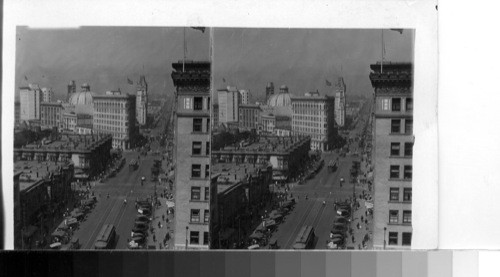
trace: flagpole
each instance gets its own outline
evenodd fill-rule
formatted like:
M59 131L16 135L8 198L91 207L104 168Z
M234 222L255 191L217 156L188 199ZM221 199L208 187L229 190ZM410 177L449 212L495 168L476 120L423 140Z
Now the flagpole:
M186 52L186 29L184 26L183 31L183 55L184 53L183 60L183 72L185 72L185 68Z
M383 30L382 28L381 37L381 73L383 73L383 69L384 55L384 41Z

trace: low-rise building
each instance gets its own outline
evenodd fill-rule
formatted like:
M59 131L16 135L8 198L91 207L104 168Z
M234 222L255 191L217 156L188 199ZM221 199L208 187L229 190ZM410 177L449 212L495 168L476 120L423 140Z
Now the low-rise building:
M70 161L74 164L75 172L75 177L81 179L85 180L98 174L104 170L110 159L110 154L112 139L111 135L90 135L62 134L59 139L55 140L45 139L41 143L24 145L22 148L14 148L14 157L16 161L56 162L63 162Z
M41 116L41 127L48 128L56 127L58 128L62 128L62 117L63 111L64 109L62 104L57 102L43 102L40 104Z
M255 129L257 131L260 120L260 113L262 112L261 108L257 105L247 104L243 104L239 106L239 128L245 130L250 130Z

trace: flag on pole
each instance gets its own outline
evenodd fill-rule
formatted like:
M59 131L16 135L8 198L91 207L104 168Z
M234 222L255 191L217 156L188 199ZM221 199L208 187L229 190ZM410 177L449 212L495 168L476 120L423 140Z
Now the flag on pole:
M332 83L326 79L325 80L326 86L332 86Z
M133 85L133 81L128 78L127 77L127 81L129 85Z
M25 74L24 78L27 82L28 79L27 76Z
M226 79L224 78L222 78L223 82L226 83Z
M190 27L193 29L201 31L203 33L204 33L206 28L204 27Z
M390 30L398 32L401 34L403 33L403 29L390 29Z

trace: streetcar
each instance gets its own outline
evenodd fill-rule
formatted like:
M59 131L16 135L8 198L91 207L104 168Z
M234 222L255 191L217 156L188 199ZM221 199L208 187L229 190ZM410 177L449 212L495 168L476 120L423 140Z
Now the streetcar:
M307 226L303 226L298 234L294 244L293 247L294 250L298 250L309 249L313 248L315 238L314 227L305 225Z
M95 242L94 247L96 249L110 249L114 248L116 240L116 229L114 225L110 224L105 224L98 235Z

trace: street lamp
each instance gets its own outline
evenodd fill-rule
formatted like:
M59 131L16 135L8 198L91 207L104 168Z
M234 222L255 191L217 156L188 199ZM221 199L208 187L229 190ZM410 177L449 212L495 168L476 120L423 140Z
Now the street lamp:
M188 248L188 232L189 228L190 227L186 226L186 240L185 245L186 251Z
M384 245L383 246L385 251L386 247L386 231L387 229L388 228L384 227L384 242L383 240Z

